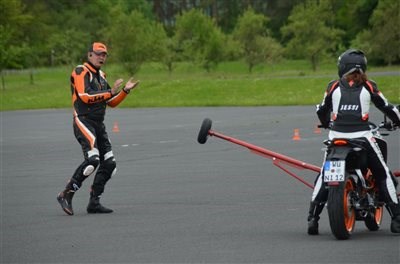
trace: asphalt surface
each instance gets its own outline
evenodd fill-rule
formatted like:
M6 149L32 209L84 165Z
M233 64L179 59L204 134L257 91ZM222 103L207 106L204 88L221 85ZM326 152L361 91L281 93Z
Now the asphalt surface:
M212 136L203 146L195 141L202 121L205 117L213 119L213 130L318 166L322 160L322 143L328 132L316 133L315 128L317 122L313 106L298 107L212 108L109 109L105 120L113 146L113 150L117 160L118 171L108 184L101 201L116 212L108 215L90 215L85 212L92 178L88 179L73 200L75 216L65 215L55 198L82 159L80 147L73 136L71 110L52 110L1 112L1 252L0 263L400 263L400 237L390 233L390 219L386 211L381 229L375 232L368 231L362 222L357 222L355 231L350 240L338 241L331 235L326 210L322 213L319 236L307 236L306 231L306 219L311 189L274 166L269 159L255 155L242 147ZM400 139L398 131L385 138L389 143L389 166L394 169L400 169L399 151ZM316 173L312 171L291 169L312 184ZM300 141L292 141L295 128L299 129ZM381 121L382 115L372 112L372 120ZM114 125L118 126L119 132L112 132Z

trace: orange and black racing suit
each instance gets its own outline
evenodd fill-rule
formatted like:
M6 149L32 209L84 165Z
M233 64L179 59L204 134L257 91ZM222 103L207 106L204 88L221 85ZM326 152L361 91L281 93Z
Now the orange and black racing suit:
M96 68L88 62L78 66L73 71L70 78L71 84L72 101L74 110L73 119L73 127L75 136L83 149L84 160L76 170L66 188L76 191L81 187L83 181L97 169L97 171L91 187L91 195L98 196L102 194L106 183L116 171L116 162L112 151L112 147L103 122L107 105L115 107L126 97L127 93L122 90L114 96L111 93L111 88L107 82L104 72Z

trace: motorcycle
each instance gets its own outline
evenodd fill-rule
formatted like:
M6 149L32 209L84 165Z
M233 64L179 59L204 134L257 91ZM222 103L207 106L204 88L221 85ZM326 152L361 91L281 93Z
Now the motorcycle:
M382 221L384 203L379 200L379 191L375 183L375 179L368 167L367 158L366 139L360 138L353 139L341 138L333 138L335 139L323 141L327 148L327 154L325 162L323 166L323 181L328 191L327 209L331 231L336 238L341 240L348 239L353 231L356 221L363 221L366 227L371 231L375 231L379 229ZM383 140L382 135L379 131L382 127L392 131L392 123L384 122L379 125L370 122L370 127L386 162L387 160L387 143Z
M379 200L379 192L372 174L368 168L365 144L367 143L361 139L350 139L339 138L331 140L324 140L327 150L327 154L323 168L323 180L325 185L328 189L328 196L327 205L330 225L333 235L338 239L342 240L350 238L353 231L356 221L363 221L369 230L374 231L379 230L382 220L384 203ZM288 166L297 169L305 169L320 173L321 169L319 166L313 165L276 152L272 151L220 133L211 129L212 125L211 119L207 118L203 120L197 139L198 143L205 144L209 137L216 137L244 147L248 149L253 153L272 160L274 165L281 169L292 177L313 189L314 186L292 171L287 168ZM385 120L381 125L370 124L371 130L386 161L387 157L387 144L382 138L385 134L379 132L380 129L384 128L390 131L394 129L391 124ZM393 171L394 177L400 177L400 170Z

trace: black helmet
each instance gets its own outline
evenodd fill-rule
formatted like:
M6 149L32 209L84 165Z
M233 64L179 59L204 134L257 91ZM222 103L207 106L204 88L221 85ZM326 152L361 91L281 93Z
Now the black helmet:
M337 65L338 67L338 74L340 78L345 75L349 74L357 70L363 73L366 72L367 66L367 60L363 51L355 49L349 49L343 53L339 56Z

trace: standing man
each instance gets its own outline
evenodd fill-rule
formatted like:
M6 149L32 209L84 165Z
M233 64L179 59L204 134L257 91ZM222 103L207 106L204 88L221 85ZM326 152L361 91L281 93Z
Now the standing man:
M116 162L112 151L112 147L103 122L107 105L115 108L140 82L130 79L121 90L123 79L116 80L112 88L108 84L104 73L100 68L106 61L108 53L107 48L103 43L93 42L89 48L87 55L87 61L82 65L78 65L73 71L70 78L71 84L72 101L74 109L73 120L74 135L82 148L84 160L75 171L64 190L58 194L57 199L65 213L73 216L72 199L76 191L78 191L82 185L83 181L95 172L92 186L91 186L89 203L87 207L87 212L91 214L96 213L112 213L112 210L103 206L99 201L107 182L116 171Z

